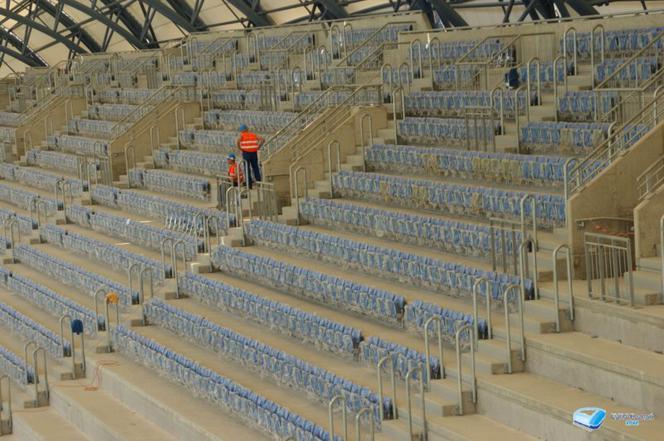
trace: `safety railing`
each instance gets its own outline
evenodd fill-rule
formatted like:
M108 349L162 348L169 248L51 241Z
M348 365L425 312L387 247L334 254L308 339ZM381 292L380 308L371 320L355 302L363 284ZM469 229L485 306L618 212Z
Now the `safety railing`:
M35 399L34 401L35 407L48 406L50 399L50 389L48 379L48 367L46 351L33 340L29 340L24 346L24 358L27 364L32 365L33 371L33 377L28 379L27 384L34 384Z
M657 89L651 101L644 106L642 110L609 134L608 138L582 160L568 163L565 168L564 177L565 194L570 197L607 167L624 151L630 147L649 131L662 121L664 114L664 93L660 93L661 89Z
M441 371L441 378L446 378L444 363L442 324L442 319L438 316L431 316L424 324L425 355L426 381L427 385L429 385L431 380L431 369L429 337L429 329L431 322L436 324L435 332L436 330L436 337L438 345L438 354Z
M664 297L664 239L664 214L660 218L659 226L660 230L660 260L661 282L661 289L662 287L661 293Z
M60 329L60 342L63 349L63 357L71 357L72 361L72 375L74 379L84 377L86 370L85 341L83 323L80 319L74 319L69 315L65 314L59 319ZM65 326L68 325L70 346L70 351L66 351L65 346ZM77 363L77 358L76 341L75 336L78 336L80 341L80 354L81 364ZM99 322L97 319L97 325Z
M639 199L641 202L653 192L659 189L664 181L664 156L662 156L652 164L642 173L637 178L637 187Z
M239 187L232 186L226 189L225 198L226 196L226 209L227 229L230 230L231 226L231 214L235 219L236 224L241 230L242 247L246 245L245 224L243 220L243 213L241 200L243 192L243 190Z
M344 42L343 47L346 51L345 55L335 64L338 66L346 66L350 65L349 62L355 54L373 44L377 44L381 45L382 43L378 37L381 37L383 32L390 27L404 25L416 26L416 22L412 21L395 21L386 23L372 33L367 38L357 45L349 52L347 52L348 44L345 37L346 31L346 26L344 26L342 33L342 39ZM334 50L334 44L332 30L330 28L330 45ZM394 45L398 44L395 40Z
M12 252L12 263L17 263L15 252L16 248L21 240L21 234L19 225L18 220L14 217L10 217L4 220L4 236L7 241L8 239Z
M634 300L633 250L631 238L604 234L585 232L584 237L584 252L588 293L590 298L598 298L603 301L609 301L622 304L634 305Z
M590 83L594 86L596 82L596 54L595 56L596 48L596 32L599 32L600 50L599 59L602 64L605 60L605 29L602 24L598 24L593 27L590 36L591 39L590 44L591 76L592 82Z
M10 435L13 431L12 395L11 392L11 379L6 375L2 375L0 378L0 435Z
M381 404L379 408L380 421L387 419L387 415L384 414L384 410L382 405L384 396L383 381L383 367L387 365L389 368L392 396L393 413L392 418L397 420L398 416L396 383L396 376L394 366L395 361L394 358L394 354L390 353L380 359L377 364L378 397Z
M361 421L364 415L367 415L367 420L368 418L370 428L369 437L370 441L374 441L375 437L375 423L373 415L373 410L368 407L364 407L357 412L355 419L355 439L358 441L362 441Z
M479 310L478 299L480 287L484 284L485 288L486 319L487 329L487 339L493 339L492 322L492 283L487 277L479 277L474 281L472 289L473 313L474 336L476 341L475 347L478 343L477 341L479 334ZM442 361L441 363L441 369L442 367Z
M565 251L565 259L566 275L568 291L569 318L572 322L574 319L574 288L573 281L574 277L573 273L572 254L570 247L566 244L561 244L554 249L552 253L554 292L554 309L556 328L556 332L560 332L560 298L558 272L558 256L561 251Z
M462 354L461 349L461 334L465 332L469 334L470 346L470 350L471 380L470 378L471 386L472 402L477 403L476 360L475 362L476 341L477 337L473 325L467 324L458 328L455 333L455 346L457 361L457 381L458 403L458 414L463 416L464 412L463 383Z
M409 369L405 376L407 404L408 420L409 434L412 439L422 439L426 440L428 431L427 428L425 388L423 366L420 364ZM422 431L419 435L413 432L414 421L413 414L413 408L411 394L411 383L416 373L419 385L419 391L421 399L420 406L421 415Z
M521 222L515 220L493 217L489 219L490 235L489 239L490 243L490 253L493 271L497 270L499 264L502 264L502 272L506 273L510 272L514 274L518 273L518 256L515 250L517 250L520 242L518 235L522 230ZM500 255L497 251L500 250Z
M347 419L346 402L345 398L341 395L337 395L331 399L328 406L329 420L329 432L330 440L335 440L335 434L334 408L337 403L341 411L343 432L344 433L343 440L348 440L348 432Z
M558 66L561 61L563 64L563 81L564 93L568 93L568 66L567 62L566 57L562 56L556 57L553 61L553 101L555 106L558 106L558 95L559 97L558 88L558 82L559 82L557 73L559 69ZM555 121L557 122L559 118L557 110L555 113Z
M519 337L521 353L521 360L525 362L525 333L524 326L523 303L524 300L522 294L520 285L512 284L505 287L503 291L503 302L506 336L507 374L513 373L512 347L511 326L511 321L510 298L509 300L510 292L516 298L517 310L519 318L519 329L520 333Z
M464 107L463 112L466 137L466 148L469 152L474 146L474 151L496 152L496 138L495 134L496 122L496 114L493 108L487 107ZM469 136L472 132L473 136Z

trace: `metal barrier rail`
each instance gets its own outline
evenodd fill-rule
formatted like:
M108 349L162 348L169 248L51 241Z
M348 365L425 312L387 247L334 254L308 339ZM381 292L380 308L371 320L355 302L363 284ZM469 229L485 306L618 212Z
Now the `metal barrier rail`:
M85 376L86 368L85 345L84 329L79 330L82 332L74 332L74 322L71 316L66 314L61 316L59 321L60 327L60 341L63 351L63 357L71 357L72 361L72 372L73 378L77 378ZM81 351L81 361L82 361L80 370L79 370L76 359L76 348L75 335L79 335ZM65 322L69 325L71 350L69 354L65 350ZM97 325L99 322L97 319Z
M664 181L664 156L662 156L652 164L642 173L637 178L637 187L639 199L641 201L655 191L659 189Z
M338 403L342 413L342 422L344 433L343 440L348 440L347 414L346 407L346 402L345 398L341 395L337 395L331 399L328 406L329 420L329 430L330 440L334 440L335 438L334 410L334 406Z
M557 261L559 252L564 250L565 252L567 277L570 314L569 312L570 320L574 321L574 304L573 281L574 277L573 273L572 254L570 247L566 244L561 244L554 249L552 253L553 269L554 295L554 310L556 325L556 332L560 332L560 314L559 309L560 299L558 275Z
M469 135L471 132L471 126L470 121L472 121L472 127L474 135L474 146L476 151L481 151L488 152L491 145L491 151L495 153L496 151L495 125L496 121L496 115L493 109L488 107L463 107L464 117L464 122L466 137L466 150L471 151L471 138ZM489 127L491 130L492 135L489 135ZM482 142L480 145L480 138Z
M11 379L6 375L2 375L0 378L0 435L7 435L13 433L12 395L11 394ZM2 386L4 382L5 386ZM5 416L2 416L4 412Z
M505 287L503 291L503 304L505 321L506 335L507 374L513 373L512 352L511 323L510 317L509 298L510 292L514 292L517 298L517 305L520 324L520 341L522 356L522 361L525 361L525 339L523 315L523 298L521 292L521 286L516 284L512 284Z
M476 347L475 343L477 337L475 333L475 328L471 325L467 324L457 328L455 335L455 346L457 361L457 378L458 404L458 415L464 415L463 390L463 380L462 359L462 355L460 343L460 337L463 332L467 332L470 336L470 352L471 374L471 384L472 402L477 403L477 392L476 369L475 355Z
M407 372L405 377L407 401L408 421L409 433L410 437L414 437L413 430L413 409L411 399L411 380L416 373L419 372L419 391L421 396L422 432L420 439L426 441L428 437L425 396L424 375L422 364L419 365L412 368Z
M627 237L621 237L603 234L585 232L584 237L584 251L586 267L586 275L589 298L597 298L597 292L594 287L596 279L599 283L599 298L603 301L613 301L619 304L626 303L630 306L634 306L633 250L631 240ZM628 298L623 298L624 293Z
M489 217L490 247L492 266L492 271L497 271L499 261L502 265L502 272L509 273L509 262L507 251L511 244L512 256L512 273L517 275L518 269L518 257L516 251L519 245L516 234L523 230L522 226L520 222L509 219ZM498 259L496 243L498 240L500 244L501 254L500 260ZM496 239L496 231L499 231L499 237Z

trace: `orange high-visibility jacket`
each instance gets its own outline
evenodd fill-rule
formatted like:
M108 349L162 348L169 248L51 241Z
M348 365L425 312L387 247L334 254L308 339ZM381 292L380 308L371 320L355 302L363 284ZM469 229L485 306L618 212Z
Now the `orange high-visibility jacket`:
M240 137L240 149L244 152L257 152L259 148L259 139L257 135L253 133L249 132L241 132Z
M241 167L238 167L236 163L232 163L234 164L229 165L228 171L228 175L232 182L236 182L243 183L244 181L244 175L243 171ZM235 170L239 171L239 181L238 178L238 174Z

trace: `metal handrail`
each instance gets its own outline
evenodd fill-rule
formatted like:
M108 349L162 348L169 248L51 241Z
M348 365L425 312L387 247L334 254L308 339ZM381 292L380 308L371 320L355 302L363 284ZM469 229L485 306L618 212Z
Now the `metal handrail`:
M460 344L460 339L461 333L465 331L470 334L470 347L471 369L471 383L472 399L473 403L477 403L477 385L476 378L475 345L476 335L473 326L466 324L457 329L455 335L455 345L457 361L457 373L458 407L459 416L464 414L463 395L462 385L463 383L462 356Z
M361 436L361 418L365 413L369 413L370 430L370 440L374 441L375 437L375 424L373 414L373 410L369 407L364 407L357 412L355 419L355 429L356 441L362 441Z
M177 265L178 260L177 258L178 250L181 250L181 255L183 263L184 268L184 272L187 272L186 249L185 243L183 239L173 242L172 248L175 257L173 269L175 281L176 289L176 299L180 299L180 292L179 275Z
M75 377L76 375L76 352L75 345L74 334L72 326L72 317L66 313L65 315L61 316L59 320L60 328L60 341L63 351L63 357L71 356L72 360L72 372ZM65 348L65 340L64 336L65 334L64 327L67 320L69 323L71 351L71 354L66 353ZM85 372L86 370L85 346L84 337L84 331L81 334L82 366L82 371Z
M535 239L531 238L524 238L519 247L519 273L522 295L525 300L525 279L528 274L528 263L527 256L529 246L532 250L532 254L533 262L532 264L533 270L532 272L533 290L534 299L539 299L538 278L537 251Z
M636 178L639 200L643 200L654 191L658 189L664 181L664 156L662 156L653 163L643 172Z
M381 421L385 419L384 410L382 405L383 401L383 393L382 370L383 365L389 360L392 393L393 413L394 411L393 419L398 418L397 403L396 380L394 365L394 355L391 353L383 357L378 361L377 366L378 393L379 401L379 413Z
M4 225L4 230L5 238L9 237L11 249L12 249L12 263L17 263L16 254L16 249L17 245L21 240L21 236L20 227L16 218L11 217L6 219ZM16 237L14 236L16 232ZM6 232L9 231L9 234Z
M622 64L610 75L597 85L593 89L602 89L621 72L624 68L629 66L632 62L642 56L643 53L650 49L658 42L664 37L664 31L662 31L646 45L629 58Z
M532 95L531 76L531 65L535 62L536 70L536 75L537 89L536 95L537 105L541 104L542 95L541 78L541 63L539 57L532 57L527 63L527 89L528 101L530 101ZM557 73L554 70L554 77Z
M365 153L366 149L364 139L364 125L365 120L368 120L369 147L373 147L373 121L372 117L370 113L364 113L360 120L360 133L361 151L362 159L363 171L366 172L366 155Z
M8 375L2 375L0 378L0 435L12 434L13 430L13 420L12 405L11 384L11 380ZM1 419L1 415L2 411L6 411L8 416L6 420ZM7 421L7 431L4 431L4 421ZM6 400L7 404L5 406L5 394L2 393L6 389ZM3 380L6 380L6 385L3 389ZM372 427L372 441L373 441L373 425Z
M554 309L556 324L556 332L560 332L560 315L559 311L560 297L558 283L558 271L557 264L558 254L561 250L565 250L566 262L566 267L568 284L570 312L570 320L574 321L574 306L573 283L573 267L571 259L571 250L568 244L562 244L557 246L552 253L554 290Z
M332 161L332 147L335 146L336 158L336 169L338 173L341 169L340 144L336 139L329 142L327 146L327 156L328 172L328 176L330 188L330 194L333 198L334 194L333 178Z
M396 22L390 22L386 23L379 28L366 38L362 43L357 46L349 53L348 53L342 58L338 61L337 66L344 65L348 65L348 61L353 54L360 50L369 45L372 40L378 35L379 35L387 28L391 26L395 26L405 24L409 24L414 25L417 23L412 21L406 21L402 22L398 21Z
M414 374L419 371L419 381L421 398L423 433L424 439L427 440L427 431L426 408L425 398L424 375L422 365L420 364L410 369L409 369L405 376L406 390L408 415L409 437L413 437L413 416L411 398L411 379Z
M473 310L474 332L476 343L479 335L478 312L478 299L477 299L479 288L482 283L485 283L486 288L487 329L488 339L492 338L491 302L492 292L491 294L492 285L491 281L486 277L479 277L474 281L472 290Z
M664 238L664 215L662 215L659 222L660 228L660 257L661 283L662 293L664 296Z
M398 142L398 124L397 101L397 96L400 96L401 110L402 119L406 119L405 102L405 95L403 87L399 86L391 90L392 100L393 115L394 127L394 135L395 143Z
M435 330L437 338L439 359L441 371L441 378L445 380L446 376L444 365L442 334L442 321L441 317L436 315L428 318L424 324L425 355L425 359L427 384L430 384L431 378L431 364L430 359L429 336L429 326L432 322L436 322L437 326Z
M348 440L347 414L346 407L346 401L343 395L337 395L331 399L328 406L329 420L329 428L330 440L335 440L334 412L334 407L337 402L339 402L341 407L342 415L342 422L344 429L344 435L343 439Z
M523 322L523 307L522 303L523 299L521 294L520 285L516 284L510 284L503 289L503 303L505 319L506 335L507 370L508 375L513 373L512 352L511 329L510 319L509 302L508 296L511 291L515 292L517 296L517 299L519 318L521 322L520 336L522 349L522 352L525 351L525 340Z
M141 306L141 310L142 318L144 325L147 321L147 317L145 313L145 293L144 289L145 281L145 277L146 273L149 277L150 285L150 298L154 298L154 282L153 277L154 275L151 269L147 267L141 269L139 277L139 301ZM118 312L116 309L116 317Z
M26 343L25 349L26 353L26 361L28 360L27 353L28 344L32 343L36 347L32 354L34 370L34 374L35 396L37 403L39 400L39 385L43 382L40 380L39 369L39 354L43 355L42 356L42 360L44 384L44 391L46 395L46 399L48 402L49 398L50 390L48 381L48 377L47 360L46 351L42 348L37 346L36 342L33 341Z
M300 172L304 172L304 194L305 200L307 195L308 177L308 173L307 169L303 166L298 166L293 172L291 178L291 182L293 183L294 189L296 208L296 213L297 217L296 222L299 226L300 218L300 203L299 186L298 181ZM291 195L291 200L293 197Z
M563 54L565 61L565 65L568 66L567 59L568 55L567 38L568 34L573 33L574 37L572 42L574 43L572 48L573 52L573 75L576 75L578 72L578 65L577 61L578 49L578 38L577 31L575 27L571 26L564 31L563 36Z
M600 32L601 53L600 51L601 64L605 61L605 27L601 24L597 24L592 28L590 36L591 40L590 47L591 69L591 83L594 88L595 82L596 71L595 60L595 33L598 29Z
M563 63L563 82L565 90L565 94L568 90L568 84L567 65L566 58L561 55L557 57L553 60L553 85L554 105L558 107L558 64L561 60ZM558 112L556 109L555 114L555 121L558 122Z

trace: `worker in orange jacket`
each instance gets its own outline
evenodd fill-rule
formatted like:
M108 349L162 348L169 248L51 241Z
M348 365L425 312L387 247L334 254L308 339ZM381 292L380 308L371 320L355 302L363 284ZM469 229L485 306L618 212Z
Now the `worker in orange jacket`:
M237 163L235 154L232 153L227 156L228 172L228 176L232 183L236 187L242 185L244 182L244 173L241 166L240 168Z
M251 170L251 172L247 171L247 178L251 189L253 182L257 182L261 181L261 173L258 158L258 152L264 141L262 137L254 133L249 131L247 125L243 124L240 127L240 134L236 143L237 147L241 152L243 160L247 163Z

